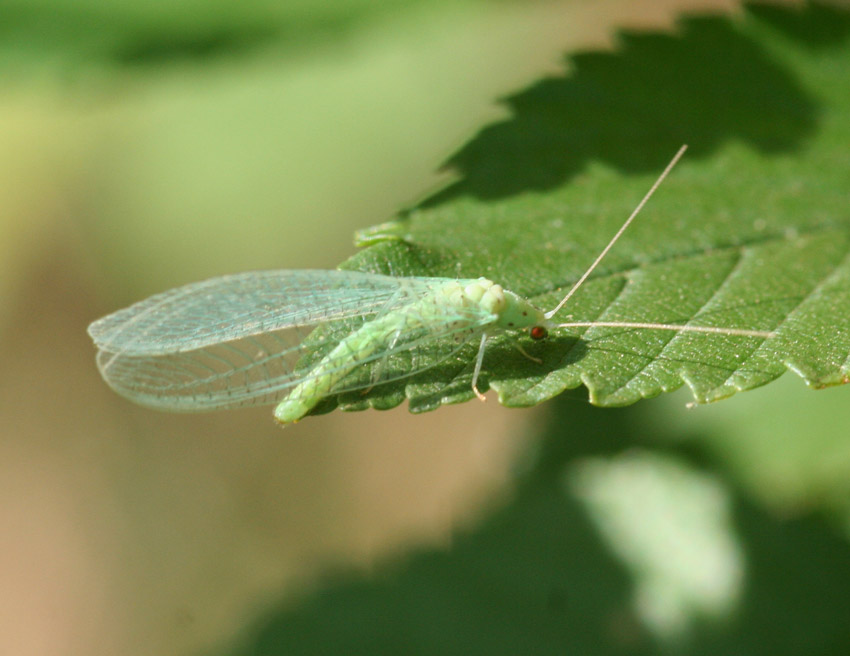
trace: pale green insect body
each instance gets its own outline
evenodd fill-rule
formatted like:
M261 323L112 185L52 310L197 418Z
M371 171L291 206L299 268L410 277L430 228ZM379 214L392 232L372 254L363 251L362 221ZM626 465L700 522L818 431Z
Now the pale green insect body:
M544 314L522 298L487 279L401 278L347 271L267 271L224 276L164 292L94 322L88 329L99 350L97 360L102 375L115 391L143 405L174 411L200 411L279 402L274 417L283 424L299 420L326 396L410 376L449 356L477 336L482 337L474 375L477 380L488 334L534 325L544 320ZM335 326L337 321L347 334L328 344L307 335L316 325ZM394 356L424 351L442 343L442 350L395 366ZM301 358L314 354L318 348L327 351L317 362L313 357L305 367ZM371 370L363 365L375 363Z
M332 393L351 372L378 352L385 357L404 342L411 343L413 336L427 337L436 332L450 334L454 343L460 346L480 332L485 337L493 331L526 327L544 320L544 314L517 295L486 279L448 281L434 278L429 283L432 290L426 296L404 307L367 322L343 340L310 371L309 376L297 385L274 410L275 420L284 424L296 421L305 415L323 398ZM383 366L378 365L378 377Z

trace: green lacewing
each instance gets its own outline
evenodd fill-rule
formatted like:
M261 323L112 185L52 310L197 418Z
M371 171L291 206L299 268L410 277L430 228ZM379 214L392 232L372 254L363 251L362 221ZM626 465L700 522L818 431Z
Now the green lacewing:
M294 423L306 415L325 397L414 375L477 340L478 348L472 379L472 391L483 400L477 385L489 337L509 331L528 330L532 339L544 339L552 329L596 326L697 332L769 338L772 332L707 326L627 322L558 322L553 319L607 254L684 153L683 145L620 229L556 307L544 312L518 295L485 278L465 279L387 276L353 271L289 270L252 272L223 276L165 291L93 322L88 330L98 349L97 364L104 379L116 392L139 404L168 411L201 411L277 403L273 416L281 424ZM344 326L347 332L337 337L305 339L318 326ZM417 353L431 348L431 354L419 364ZM442 345L442 358L433 358L433 346Z

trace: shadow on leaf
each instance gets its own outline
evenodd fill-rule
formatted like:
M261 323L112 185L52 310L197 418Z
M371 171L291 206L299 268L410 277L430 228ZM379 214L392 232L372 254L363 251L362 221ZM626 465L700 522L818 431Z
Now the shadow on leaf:
M768 154L798 149L816 127L817 105L783 64L738 28L736 18L698 16L682 20L675 34L622 32L619 49L613 52L587 52L569 56L569 71L563 76L544 79L520 93L504 99L512 117L484 129L446 163L446 168L456 170L461 179L423 203L430 207L461 195L496 200L527 191L544 191L558 187L584 169L589 160L600 160L628 173L654 173L662 169L672 153L684 142L690 145L689 158L704 157L730 141L743 141ZM826 28L836 38L850 29L850 14L813 4L802 11L794 8L751 6L747 8L791 37L808 43L807 34Z

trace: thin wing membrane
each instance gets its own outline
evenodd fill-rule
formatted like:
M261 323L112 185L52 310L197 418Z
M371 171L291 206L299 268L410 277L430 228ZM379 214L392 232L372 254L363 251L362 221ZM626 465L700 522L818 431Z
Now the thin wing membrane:
M435 291L444 281L421 279L400 279L362 274L368 278L377 278L382 303L362 292L370 281L362 280L358 311L354 312L346 302L345 310L319 307L313 298L308 308L278 308L278 318L270 321L279 329L266 331L240 328L231 323L229 330L220 330L215 334L238 335L234 340L199 339L200 346L188 350L186 345L194 343L188 336L176 338L174 328L163 329L169 322L155 322L154 313L142 308L144 318L136 323L148 330L147 337L166 334L182 348L166 352L135 347L118 352L105 339L98 355L98 365L105 379L119 393L139 403L161 409L184 411L198 411L275 403L291 388L315 375L313 368L344 336L356 330L371 318L408 307ZM436 313L432 304L426 321L410 321L416 327L402 327L397 334L387 335L384 347L358 361L358 368L333 388L334 394L412 375L448 358L495 318L475 305L467 308L443 307L438 304ZM193 314L182 313L169 299L156 307L168 308L173 326L176 309L177 324L187 326L189 316L210 316L196 291L187 296L193 300ZM308 344L304 341L316 323L332 323L320 335L311 335ZM349 357L330 364L323 373L348 366L351 361ZM217 316L225 304L215 301L213 315ZM323 297L328 300L339 295L330 292ZM196 331L206 331L208 327L195 325ZM252 300L240 307L256 307ZM390 294L388 280L396 287ZM372 368L364 366L382 360ZM230 305L240 305L235 298Z
M252 272L224 276L187 285L161 293L100 319L89 326L89 332L98 348L116 354L153 355L195 350L206 346L289 328L312 325L354 316L366 316L407 304L430 289L423 279L394 277L350 271L282 270Z

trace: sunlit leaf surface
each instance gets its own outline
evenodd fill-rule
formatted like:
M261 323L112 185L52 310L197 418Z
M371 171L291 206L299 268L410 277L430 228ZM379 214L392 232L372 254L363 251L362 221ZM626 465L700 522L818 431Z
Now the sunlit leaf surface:
M791 20L787 10L753 9L740 19L692 18L671 34L629 34L616 52L576 55L567 75L542 80L506 100L511 117L482 131L449 160L459 180L394 222L363 231L359 240L369 246L345 266L400 275L487 276L545 308L552 308L601 250L681 143L688 143L691 150L631 228L560 316L577 321L608 320L681 323L777 331L771 339L605 328L564 331L539 344L511 334L492 340L481 381L498 391L500 402L512 406L534 405L584 383L597 405L621 405L687 385L698 402L710 402L770 382L790 369L813 388L844 383L850 375L850 210L846 199L850 183L850 73L846 41L850 23L847 13L821 6ZM392 407L407 397L414 412L470 399L474 348L402 384L374 388L367 396L341 398L350 407ZM541 364L525 359L510 343L518 340Z

